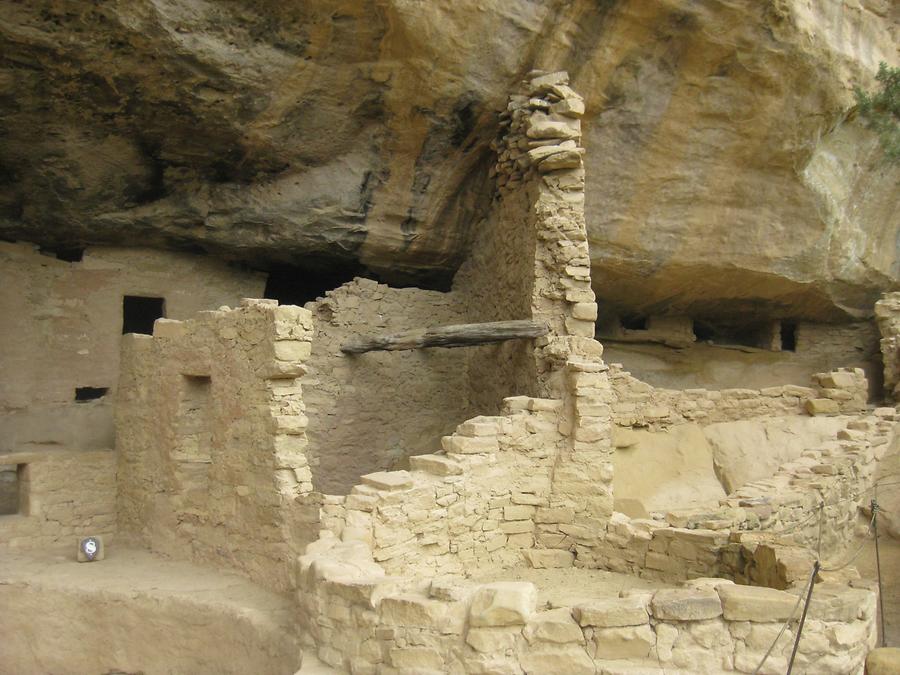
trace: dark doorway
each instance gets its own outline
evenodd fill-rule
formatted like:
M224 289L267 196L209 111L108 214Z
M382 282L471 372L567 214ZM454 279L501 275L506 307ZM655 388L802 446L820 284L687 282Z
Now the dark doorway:
M781 322L781 347L782 351L796 351L796 331L797 327L796 323L790 322Z

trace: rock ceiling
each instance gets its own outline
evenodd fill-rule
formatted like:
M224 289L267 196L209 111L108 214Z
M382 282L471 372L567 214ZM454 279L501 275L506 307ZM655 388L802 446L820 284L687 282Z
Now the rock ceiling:
M898 64L900 8L889 0L800 1L692 0L310 0L306 2L170 0L47 0L23 3L0 1L0 235L53 246L117 243L198 250L264 268L282 264L312 267L357 266L394 283L447 284L492 198L489 145L508 92L531 68L567 69L586 100L587 212L595 290L603 304L629 312L830 320L868 315L877 294L900 284L900 171L883 163L876 139L852 115L854 83L871 89L879 60Z

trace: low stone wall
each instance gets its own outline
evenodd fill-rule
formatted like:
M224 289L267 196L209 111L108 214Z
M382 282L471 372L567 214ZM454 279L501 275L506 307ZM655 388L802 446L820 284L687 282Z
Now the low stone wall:
M308 640L318 646L320 659L353 672L479 672L498 668L592 673L595 668L681 668L691 672L752 672L791 611L815 556L797 545L820 546L827 562L841 556L856 524L855 516L871 485L875 463L884 451L897 412L890 407L851 421L832 443L781 466L774 477L748 484L714 511L669 513L666 522L630 519L617 513L603 526L580 519L576 511L553 507L554 491L512 492L501 497L496 487L484 489L478 474L486 467L502 467L503 476L542 476L540 462L513 470L503 457L518 452L509 442L531 428L556 421L565 405L544 399L508 398L506 417L470 419L446 444L448 453L421 459L445 478L442 492L434 480L426 493L418 470L371 475L343 504L331 504L332 528L301 557L298 581ZM874 639L874 592L827 583L818 586L798 664L822 673L858 672ZM482 564L507 567L522 563L535 567L582 567L606 569L669 582L681 580L685 587L648 593L638 590L623 597L538 612L532 585L512 582L480 585L440 575L471 573ZM781 673L793 637L790 629L775 651L764 672ZM363 505L368 514L361 533L345 529L361 521L351 514ZM714 575L783 589L737 586ZM444 510L433 509L432 499L443 500ZM476 453L458 452L468 446Z
M677 390L654 387L634 377L619 364L610 364L610 380L615 396L612 411L614 424L624 427L647 427L659 429L687 422L706 424L743 420L756 417L807 414L835 414L860 412L866 408L867 390L868 385L863 370L858 368L838 370L814 375L811 387L788 385L758 389L733 388L720 390L694 389Z
M411 457L412 471L379 472L365 476L346 498L325 495L321 519L323 527L346 540L358 540L371 548L373 556L389 573L414 572L428 574L457 573L479 567L508 567L520 563L522 555L566 560L571 565L574 537L604 522L596 519L611 512L611 464L594 453L608 454L608 444L600 444L603 450L585 448L566 453L567 436L559 432L566 421L565 401L527 397L506 398L503 416L478 416L461 424L453 435L442 438L444 453ZM610 433L607 426L592 424L587 406L603 392L605 373L590 373L579 370L570 377L579 414L574 432L575 439ZM576 444L592 445L589 441L575 440Z
M429 581L387 576L362 543L343 543L332 537L313 544L298 565L298 596L308 620L306 639L324 662L355 674L406 673L562 672L576 674L643 672L753 672L796 605L800 587L787 591L739 585L724 579L695 579L678 588L627 592L621 597L589 601L576 606L538 607L536 588L529 582L472 583L456 578L434 578ZM875 593L869 590L834 585L817 587L796 662L806 672L841 675L861 672L866 652L875 645ZM789 628L780 639L761 673L783 673L795 634Z
M877 461L887 451L889 436L898 413L892 408L879 408L874 415L853 420L828 447L805 451L799 459L782 465L772 477L749 483L722 501L720 508L668 512L665 521L629 518L615 513L604 531L594 532L577 542L575 565L629 573L642 577L664 580L724 575L740 579L749 563L731 543L740 544L746 537L752 548L761 533L765 540L781 545L818 547L826 559L840 554L852 538L860 506L867 506Z
M20 488L20 510L18 514L0 515L0 547L28 549L69 546L73 555L78 537L90 535L113 535L116 527L116 456L112 450L81 451L57 450L0 454L0 465L25 465L19 473L23 484Z
M706 424L744 419L761 416L777 416L803 413L804 400L816 396L814 388L787 385L759 390L747 389L726 389L722 390L692 389L680 390L656 388L633 377L619 364L610 364L610 380L616 399L612 406L614 424L625 427L642 426L661 428L690 421Z

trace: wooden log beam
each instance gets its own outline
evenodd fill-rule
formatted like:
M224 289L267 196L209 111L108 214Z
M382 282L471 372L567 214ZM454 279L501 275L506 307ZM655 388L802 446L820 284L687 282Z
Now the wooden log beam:
M341 351L348 354L358 354L373 351L385 351L418 349L432 347L443 347L448 348L480 345L518 339L525 339L539 337L547 334L550 330L545 324L529 320L513 320L505 321L451 325L408 331L390 335L372 336L360 336L341 345Z

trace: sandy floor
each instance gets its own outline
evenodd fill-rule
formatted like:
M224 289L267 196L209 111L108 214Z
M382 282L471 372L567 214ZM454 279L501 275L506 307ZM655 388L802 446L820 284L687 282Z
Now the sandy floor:
M544 569L516 568L475 576L471 580L481 583L496 581L528 581L534 583L538 590L540 604L546 604L552 607L571 606L589 599L617 597L622 589L655 589L672 585L612 572L576 568Z
M66 588L71 587L109 592L140 593L149 595L184 596L198 602L233 606L266 613L290 623L293 611L291 602L287 597L268 591L237 575L187 563L163 559L145 551L111 547L105 559L92 563L78 563L74 561L74 549L70 555L5 552L0 558L0 581L8 583L25 582L36 585Z

